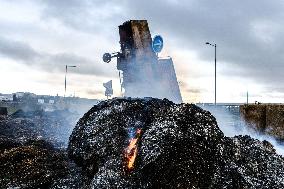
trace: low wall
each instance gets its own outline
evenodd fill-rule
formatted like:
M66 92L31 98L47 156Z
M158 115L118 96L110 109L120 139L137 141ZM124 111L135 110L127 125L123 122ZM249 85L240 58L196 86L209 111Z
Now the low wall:
M253 128L266 134L272 135L281 140L284 140L284 104L260 104L258 105L254 104L251 104L247 105L241 105L240 108L240 112L242 117L247 123L247 124Z

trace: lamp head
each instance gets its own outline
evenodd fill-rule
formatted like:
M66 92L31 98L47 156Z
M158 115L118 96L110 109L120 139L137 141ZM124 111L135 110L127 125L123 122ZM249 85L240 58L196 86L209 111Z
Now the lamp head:
M105 53L103 56L103 60L104 62L109 63L110 62L112 57L110 53Z

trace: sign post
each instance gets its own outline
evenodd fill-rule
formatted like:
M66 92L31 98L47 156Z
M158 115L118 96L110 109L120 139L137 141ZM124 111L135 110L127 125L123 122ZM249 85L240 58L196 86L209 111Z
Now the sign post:
M112 80L109 81L105 83L103 83L103 87L104 86L106 90L105 91L105 95L107 98L107 100L109 96L110 98L113 94L112 84Z
M152 41L152 47L153 51L157 54L161 52L163 48L163 39L160 35L156 35L156 37L155 35Z

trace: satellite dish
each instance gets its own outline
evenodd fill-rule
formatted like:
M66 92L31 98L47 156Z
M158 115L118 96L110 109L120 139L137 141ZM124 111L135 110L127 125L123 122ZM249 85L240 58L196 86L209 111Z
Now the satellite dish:
M110 62L112 57L110 53L105 53L103 56L103 60L104 62L109 63Z

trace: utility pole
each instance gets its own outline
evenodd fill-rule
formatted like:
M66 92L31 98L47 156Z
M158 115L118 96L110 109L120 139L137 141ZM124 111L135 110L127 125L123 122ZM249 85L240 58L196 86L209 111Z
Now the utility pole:
M65 65L65 87L64 98L66 94L67 84L67 71L68 67L73 67L74 68L78 66L73 66Z
M249 95L247 90L247 106L248 104L248 95Z
M217 97L216 92L217 88L216 83L216 69L217 55L217 45L216 44L212 44L208 42L206 42L206 45L209 45L214 47L215 49L215 99L214 104L216 107L216 99Z
M217 45L215 44L214 48L215 46L215 103L214 103L216 107L216 89L217 91L216 86L217 88L216 83L216 61L217 61L216 57Z

